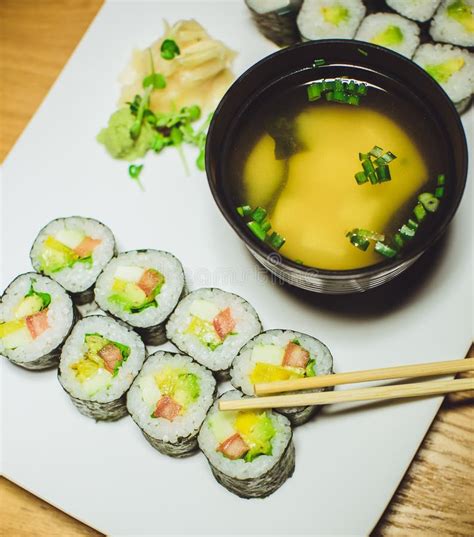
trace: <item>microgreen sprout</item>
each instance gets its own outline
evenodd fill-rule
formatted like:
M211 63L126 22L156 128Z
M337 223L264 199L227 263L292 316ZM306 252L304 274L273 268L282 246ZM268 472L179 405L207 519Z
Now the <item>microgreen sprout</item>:
M139 165L133 164L131 164L128 169L129 176L135 181L136 181L139 186L141 190L144 190L143 186L140 180L140 174L143 168L143 164Z
M180 50L177 44L174 40L170 39L165 39L162 44L160 50L162 58L166 60L171 60L180 54Z

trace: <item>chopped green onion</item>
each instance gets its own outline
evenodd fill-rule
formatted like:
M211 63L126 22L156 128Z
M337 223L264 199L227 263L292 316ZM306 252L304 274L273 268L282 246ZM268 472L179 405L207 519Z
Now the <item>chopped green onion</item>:
M335 81L325 80L323 81L324 85L324 89L325 91L329 90L333 90L334 89Z
M368 178L365 172L361 171L357 173L356 172L355 177L356 181L359 185L364 183L368 181Z
M179 55L180 54L180 50L177 44L174 40L170 39L165 39L162 44L160 50L162 58L166 60L170 60Z
M262 207L258 207L253 211L250 205L243 205L236 208L238 214L243 217L250 217L252 220L246 224L254 235L261 240L267 240L274 249L277 249L281 248L286 240L274 231L269 237L268 233L272 227L270 221L266 219L267 211Z
M261 207L257 207L253 212L251 216L254 221L260 224L264 221L267 215L267 211L263 208Z
M369 244L370 246L370 241L367 239L357 234L349 235L349 239L352 244L358 248L363 251L367 251Z
M312 84L307 87L307 91L308 99L311 102L317 100L321 97L321 86L318 84Z
M334 90L337 92L343 92L344 90L344 85L341 79L340 78L336 78L334 82Z
M438 209L439 203L439 199L435 197L432 193L426 192L419 195L418 198L419 201L427 211L433 213Z
M296 259L293 261L297 264L304 265L304 262L300 259Z
M393 160L397 158L393 153L389 152L388 152L383 155L375 160L375 164L380 165L386 165L393 161Z
M371 184L377 184L379 182L378 180L375 172L371 172L367 174L369 178Z
M397 157L392 152L388 151L381 157L387 164L396 159Z
M445 179L446 179L444 174L439 174L437 178L437 184L438 186L442 186L445 185Z
M415 235L415 230L409 227L405 224L399 229L399 231L403 238L407 240L411 240Z
M378 241L382 241L386 240L384 235L377 232L372 231L364 229L357 229L359 230L355 230L359 235L365 238L372 240Z
M362 161L362 166L366 174L368 175L375 172L375 170L373 164L370 159L365 159L367 160Z
M277 250L281 248L285 242L285 240L282 236L275 232L273 232L269 239L270 245L276 249L278 249Z
M336 90L327 93L325 98L329 101L333 101L341 103L346 103L346 95L342 89L338 90L334 89Z
M421 203L417 203L417 204L414 208L413 212L418 222L421 223L425 218L427 214L427 213L424 207Z
M381 182L390 181L391 179L390 169L389 169L388 165L382 165L377 167L375 171L376 171L377 177L380 183Z
M395 257L397 253L397 251L384 243L380 241L376 243L375 247L375 251L380 254L386 257L391 258Z
M358 50L358 52L364 56L368 56L368 53L364 50L360 48L356 49Z
M402 236L398 231L394 236L393 238L395 245L398 249L400 249L404 246L405 242Z
M252 221L247 223L248 228L250 229L255 236L261 240L265 240L266 235L265 231L261 228L260 224L255 221Z
M361 250L366 251L369 245L371 240L378 241L382 241L385 239L384 235L370 230L356 228L346 234L352 244Z
M353 93L356 91L357 87L357 85L355 81L354 80L350 80L346 87L346 89L349 93Z
M319 67L323 65L326 63L324 59L320 58L319 59L315 59L313 62L313 67L315 68Z
M369 152L369 154L373 156L375 158L381 157L383 154L383 149L378 146L374 146Z
M347 104L358 106L360 103L360 97L356 95L349 95L346 102L347 102Z
M444 186L437 186L435 190L435 194L434 194L436 198L440 199L443 197L444 197L445 190Z
M363 83L362 83L357 86L357 93L362 96L368 95L367 94L367 85Z
M250 205L245 205L237 207L237 211L240 216L247 216L251 214L252 210L252 209Z
M374 146L368 153L363 153L359 152L359 159L362 163L362 166L366 175L372 184L375 184L391 180L391 173L388 164L397 157L389 151L385 153L382 148L378 146ZM378 168L373 168L375 163ZM349 100L352 98L349 95ZM360 176L361 180L362 176Z
M419 224L417 222L410 218L409 220L408 218L407 226L416 231L419 226Z

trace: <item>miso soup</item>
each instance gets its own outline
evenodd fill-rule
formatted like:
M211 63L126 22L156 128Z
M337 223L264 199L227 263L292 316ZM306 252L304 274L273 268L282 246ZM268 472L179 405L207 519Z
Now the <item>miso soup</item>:
M282 90L266 92L246 109L236 121L233 142L229 145L227 194L234 207L264 208L265 219L258 218L257 229L262 223L266 240L272 232L285 241L279 252L287 258L310 267L333 270L347 270L369 266L399 255L403 249L412 248L421 235L431 229L438 204L442 204L447 174L443 136L421 103L374 84L365 84L366 94L360 96L358 105L329 101L323 95L315 101L308 101L308 83ZM420 203L417 196L424 193L430 194L435 201L427 210L422 206L418 215L412 212ZM371 164L378 174L371 176ZM362 239L353 235L355 231L362 234ZM366 155L375 148L374 155Z

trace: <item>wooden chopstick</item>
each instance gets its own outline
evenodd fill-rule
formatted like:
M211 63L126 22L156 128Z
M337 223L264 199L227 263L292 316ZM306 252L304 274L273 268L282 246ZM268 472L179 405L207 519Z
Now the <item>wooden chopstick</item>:
M310 377L299 379L256 384L254 389L256 395L266 395L285 392L319 388L338 385L380 380L384 380L402 378L410 378L458 373L466 371L474 370L474 358L468 358L466 359L456 360L382 368Z
M416 383L373 387L351 390L284 395L219 401L219 410L243 410L306 406L361 401L428 396L474 389L474 378L428 381Z

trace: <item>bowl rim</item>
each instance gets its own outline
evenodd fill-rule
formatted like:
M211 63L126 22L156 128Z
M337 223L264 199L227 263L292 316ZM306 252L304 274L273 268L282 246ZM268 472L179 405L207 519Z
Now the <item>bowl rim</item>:
M276 51L270 54L253 64L234 80L220 101L214 112L207 134L205 153L205 167L208 184L215 202L223 216L231 227L250 250L254 251L274 264L281 265L304 276L316 275L332 279L342 279L368 277L385 272L389 272L410 260L415 260L433 245L441 237L452 220L461 202L466 188L469 157L467 141L463 124L454 104L441 86L420 66L410 59L394 51L378 45L353 39L321 39L294 44ZM375 50L404 63L419 73L428 83L434 91L439 93L443 96L446 106L450 111L462 136L462 146L461 150L465 158L461 165L461 186L457 195L439 226L435 227L432 234L424 241L420 241L406 256L402 255L394 259L383 259L379 262L365 267L339 270L325 269L297 263L283 255L277 250L273 249L266 243L251 234L244 231L238 223L238 213L229 209L221 198L218 186L211 179L211 155L209 149L217 120L221 111L231 97L230 93L246 78L253 75L263 64L285 55L297 49L315 47L332 44L358 49L362 47ZM281 77L283 73L278 73L268 85ZM365 58L371 58L369 53ZM356 62L351 64L357 66Z

